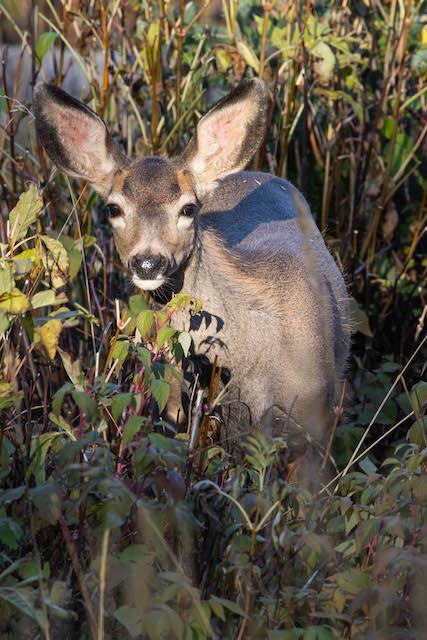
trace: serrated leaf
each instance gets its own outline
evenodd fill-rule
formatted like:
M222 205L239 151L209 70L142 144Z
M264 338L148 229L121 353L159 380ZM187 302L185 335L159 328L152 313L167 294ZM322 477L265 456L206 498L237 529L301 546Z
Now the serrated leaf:
M141 430L146 420L146 418L142 416L131 416L127 421L124 427L123 432L122 444L125 446L131 441L137 432Z
M160 414L164 409L169 397L170 388L168 383L162 380L151 380L149 388L153 396L157 403Z
M41 63L47 53L57 38L59 34L52 32L48 32L42 34L38 39L36 47L36 56L39 66Z
M118 360L116 371L118 372L122 366L128 354L129 350L129 339L120 339L122 340L117 340L112 351L112 356L113 362Z
M159 351L169 339L173 336L177 334L177 330L167 326L159 330L159 331L157 335L157 347Z
M147 369L151 370L151 354L149 350L144 347L138 347L137 352L140 360L143 366Z
M38 189L35 184L31 183L27 191L21 194L17 204L12 210L9 215L9 219L10 231L13 245L18 240L24 237L29 226L36 221L38 215L43 208L43 199Z
M145 340L150 335L150 331L153 323L154 313L152 310L148 309L139 313L136 319L136 325L141 334L142 338Z
M69 274L69 267L70 263L67 252L63 244L58 240L42 235L41 238L48 251L43 253L42 258L43 263L52 283L55 288L60 287L66 284Z
M53 319L34 329L35 337L38 336L39 340L34 340L40 342L43 346L51 359L55 358L57 343L58 345L59 336L62 330L62 324L58 319Z
M27 297L17 288L13 288L10 293L5 293L0 296L0 308L5 309L8 313L17 314L21 314L26 312L30 308L30 303Z

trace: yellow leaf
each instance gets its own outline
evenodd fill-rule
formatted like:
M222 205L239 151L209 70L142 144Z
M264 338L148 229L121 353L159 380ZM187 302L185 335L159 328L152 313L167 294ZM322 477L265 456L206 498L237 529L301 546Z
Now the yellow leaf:
M48 236L42 235L41 238L48 251L44 253L42 260L53 286L56 288L62 286L67 283L67 279L69 275L69 269L70 261L66 250L62 243L58 240L53 239Z
M254 52L250 49L248 45L242 41L237 41L237 48L240 54L248 65L252 67L256 73L259 73L259 61L257 57Z
M13 243L25 236L26 231L31 224L36 221L37 216L43 208L43 200L37 188L34 184L30 184L29 188L26 192L22 193L17 204L11 211L9 216L10 232Z
M35 328L35 334L36 342L39 342L43 345L51 359L55 357L59 336L61 332L62 328L62 324L59 320L53 319L47 322L41 326ZM38 341L36 337L36 333L39 338Z
M0 308L4 309L8 312L14 314L20 314L25 313L30 306L30 303L27 297L17 288L13 288L10 293L5 293L0 296Z

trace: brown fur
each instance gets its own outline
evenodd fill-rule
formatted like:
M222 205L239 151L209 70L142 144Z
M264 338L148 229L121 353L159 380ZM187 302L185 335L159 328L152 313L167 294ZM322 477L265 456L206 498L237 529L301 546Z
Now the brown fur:
M265 85L260 80L246 81L202 118L184 154L174 160L159 158L126 159L116 146L102 120L88 108L57 89L43 84L36 89L36 122L40 137L52 160L74 176L78 165L82 177L90 178L106 200L121 207L122 213L110 221L120 257L131 273L135 285L150 290L157 301L165 301L174 292L182 291L203 300L203 312L191 317L185 312L173 315L174 327L191 332L195 353L212 361L216 355L231 374L232 392L227 399L239 399L251 408L253 423L273 432L282 432L284 427L298 427L317 437L324 433L342 382L349 346L349 323L348 300L343 279L314 222L304 198L290 183L267 174L241 172L264 137L267 106ZM231 436L234 440L250 429L247 410L234 403ZM91 123L94 147L89 149L78 133L79 122ZM59 104L62 116L52 123L45 118L52 104ZM78 135L75 157L71 157L73 135ZM99 165L92 160L101 157Z

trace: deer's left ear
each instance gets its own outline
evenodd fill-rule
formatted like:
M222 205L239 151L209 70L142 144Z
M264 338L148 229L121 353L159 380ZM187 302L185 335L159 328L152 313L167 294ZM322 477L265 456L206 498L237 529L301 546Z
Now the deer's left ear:
M63 171L71 176L83 178L91 183L101 195L106 195L110 189L116 171L126 162L126 158L113 138L102 118L88 107L53 84L41 83L34 88L34 102L36 122L36 128L42 144L53 162Z
M245 168L263 140L266 128L267 108L267 91L265 83L261 79L244 80L233 92L219 102L199 121L196 134L190 142L180 159L185 163L194 175L198 187L201 191L208 192L215 186L215 181Z

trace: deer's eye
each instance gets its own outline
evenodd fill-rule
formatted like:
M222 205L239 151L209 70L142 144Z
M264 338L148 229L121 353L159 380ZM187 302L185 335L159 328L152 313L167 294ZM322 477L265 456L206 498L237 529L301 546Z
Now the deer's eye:
M122 211L120 207L118 205L114 204L107 204L104 208L104 213L106 217L110 219L115 218L121 215L122 215Z
M197 205L194 203L189 203L185 205L184 206L180 211L180 215L187 217L191 217L195 215L197 210Z

